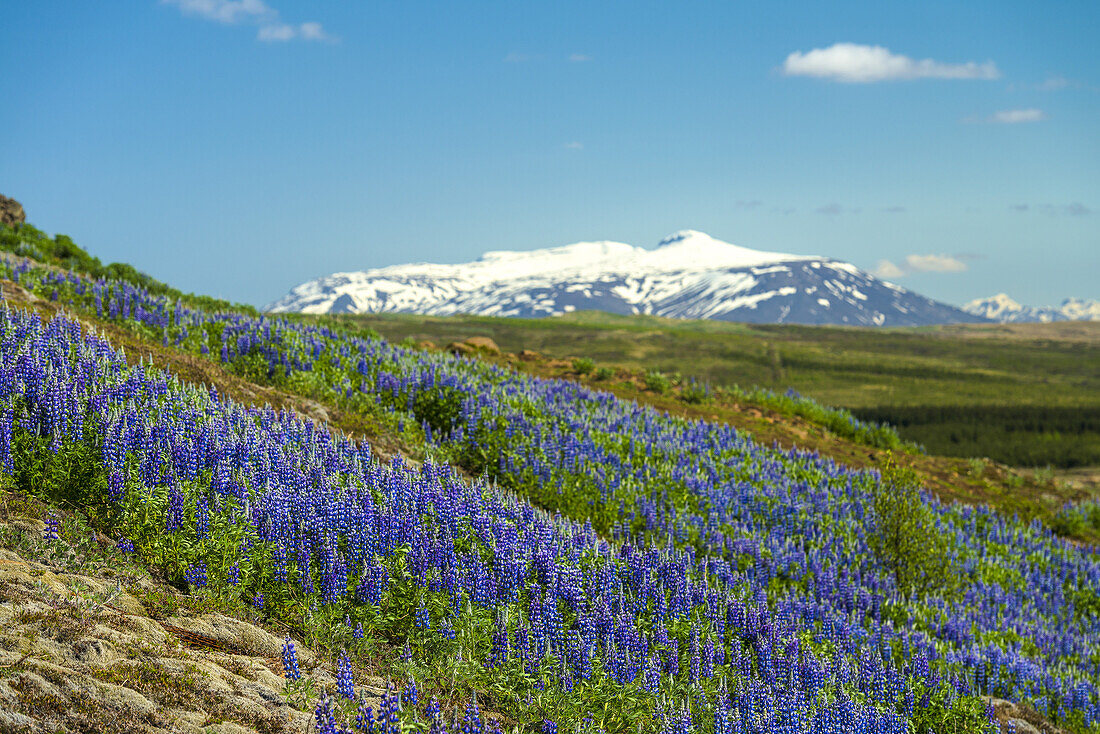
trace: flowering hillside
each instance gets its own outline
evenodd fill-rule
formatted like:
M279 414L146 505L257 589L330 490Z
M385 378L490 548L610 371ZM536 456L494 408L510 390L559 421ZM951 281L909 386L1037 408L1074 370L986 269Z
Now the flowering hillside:
M1100 555L1055 537L1039 523L1025 524L983 508L944 505L921 493L904 471L854 472L811 453L764 448L726 425L678 419L568 382L530 378L474 360L421 352L298 322L189 308L129 284L36 270L24 263L7 273L23 286L100 318L124 322L166 345L209 355L240 375L327 398L344 409L378 415L427 442L432 459L418 468L375 461L367 444L336 435L291 413L237 404L127 358L68 316L47 322L11 309L0 314L0 468L7 482L79 504L145 561L197 593L238 594L274 618L321 629L346 648L336 689L316 707L321 730L345 726L396 733L404 725L481 732L483 711L501 715L492 721L545 732L820 732L997 731L982 695L1028 703L1053 722L1075 731L1100 731ZM359 703L350 663L375 662L400 682L376 712ZM295 678L294 643L285 647L288 691L308 693L307 682Z

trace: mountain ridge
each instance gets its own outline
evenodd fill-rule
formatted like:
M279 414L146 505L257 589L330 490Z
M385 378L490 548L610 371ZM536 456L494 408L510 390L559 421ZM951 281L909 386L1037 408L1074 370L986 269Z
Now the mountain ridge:
M1047 323L1057 321L1100 321L1100 300L1095 300L1076 298L1065 298L1059 306L1042 306L1036 307L1022 305L1003 292L986 298L975 299L963 305L963 310L1002 323L1025 323L1032 322Z
M695 230L682 230L662 239L654 250L612 241L584 242L530 251L489 251L473 262L451 265L421 263L334 274L303 283L264 309L272 312L335 313L401 312L440 315L463 313L481 315L535 317L559 315L576 310L601 310L613 313L771 323L906 326L940 323L985 322L985 318L921 296L900 286L880 280L849 263L825 257L762 251L727 243Z

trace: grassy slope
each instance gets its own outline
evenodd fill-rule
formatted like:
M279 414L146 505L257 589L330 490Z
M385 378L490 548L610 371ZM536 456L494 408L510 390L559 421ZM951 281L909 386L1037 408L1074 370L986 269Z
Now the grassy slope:
M1100 323L944 326L909 329L871 329L785 325L751 325L709 321L682 321L645 316L627 317L585 311L558 318L531 320L459 316L444 318L386 314L346 317L391 339L428 339L442 344L478 335L492 337L505 351L535 350L554 357L584 356L605 364L694 376L718 384L758 385L782 391L790 387L825 404L852 409L858 416L897 424L903 437L925 444L931 452L959 456L990 456L1008 464L1075 466L1100 462ZM1016 422L1015 431L988 428L1005 425L1005 410ZM1028 450L1039 441L1053 442L1039 451Z
M186 380L216 385L220 391L244 402L266 402L327 419L336 427L378 442L389 442L392 450L417 451L415 446L402 445L396 437L387 434L384 427L364 426L360 417L343 415L331 408L298 396L256 385L228 372L215 363L148 341L126 328L96 320L91 314L79 313L87 325L107 334L114 343L124 346L132 358L141 355ZM845 463L861 466L875 465L883 459L881 452L832 437L814 424L733 404L713 403L699 406L686 404L672 395L658 395L644 389L640 372L621 371L612 380L593 384L629 399L638 399L681 415L728 421L750 431L762 442L777 441L816 449ZM903 457L925 475L930 487L942 495L966 501L988 501L1004 510L1022 510L1024 515L1044 515L1065 500L1078 495L1057 484L1028 482L1015 488L1005 467L985 465L978 472L966 462L937 457ZM550 359L521 360L514 355L489 356L482 356L535 374L582 380L592 379L575 373L570 362ZM18 307L33 308L48 317L59 310L56 305L32 295L11 282L2 283L6 299ZM26 660L14 662L15 671L23 670ZM27 517L42 516L38 509ZM32 535L42 530L35 526ZM172 593L164 588L157 593Z
M51 507L20 491L0 491L0 601L4 601L0 639L0 701L15 725L41 726L44 730L165 731L278 732L309 728L311 703L296 699L293 708L283 703L279 638L287 630L298 640L303 669L321 687L332 688L338 644L299 626L286 627L253 612L238 599L210 594L182 594L153 571L116 551L111 540L93 531L78 507ZM241 400L266 401L285 408L318 413L332 408L244 381L217 365L145 340L129 331L82 314L85 325L109 335L113 342L187 380L215 385L222 392ZM645 400L680 415L727 419L752 429L760 439L793 437L856 463L865 448L833 438L811 424L732 405L690 406L670 395L656 396L642 390L639 375L621 372L612 391L624 397ZM378 676L397 652L378 641L365 662L354 666L355 684L377 710L384 683ZM479 355L533 374L581 379L559 360L520 360L513 355ZM14 308L33 309L48 318L61 309L4 280L4 297ZM1028 707L997 700L997 720L1024 717L1045 734L1062 732ZM55 544L41 540L46 510L55 510L61 521L62 540ZM456 715L465 699L455 690L441 702L447 718ZM919 468L952 466L926 457L902 457L916 461ZM1001 467L991 467L982 483L990 486L1003 477ZM347 426L347 418L335 415L334 426ZM511 724L495 711L484 715ZM373 441L395 437L371 436Z
M953 406L962 401L976 405L1100 406L1100 322L1015 325L986 325L884 329L743 324L709 321L686 321L642 316L630 317L588 312L547 319L512 319L459 316L442 318L390 314L349 317L391 339L429 339L444 343L477 335L491 336L505 351L536 350L555 357L580 356L629 367L690 374L717 384L759 385L779 390L791 387L826 404L852 408L869 408L887 404Z
M720 399L694 406L679 399L675 389L664 395L646 389L642 372L622 369L610 380L597 380L593 375L578 375L569 361L535 357L522 359L513 354L494 355L482 352L479 357L539 376L584 381L593 388L610 391L623 398L651 404L679 416L723 421L750 433L758 442L814 450L843 464L861 468L881 467L888 452L837 437L810 421ZM129 328L95 318L95 313L78 313L82 321L125 349L130 359L145 359L189 382L215 386L223 394L243 403L263 403L295 411L327 423L344 432L370 441L376 453L383 457L399 452L415 460L422 455L422 447L367 416L346 413L335 406L248 381L224 369L218 362L188 354L143 337ZM928 489L945 499L971 503L988 503L1006 512L1049 521L1063 504L1093 496L1088 489L1028 473L1018 473L992 462L972 462L957 458L900 454L897 461L918 471ZM32 295L18 284L0 280L6 300L15 307L35 309L47 319L62 309L59 305ZM1100 542L1100 538L1087 529L1080 539L1089 542Z
M150 340L119 324L96 318L94 313L79 311L75 315L88 327L105 336L115 345L121 347L132 361L144 360L174 375L185 382L213 386L223 395L243 404L270 405L277 409L293 410L306 417L325 423L342 432L368 439L379 456L385 459L396 453L416 455L418 449L367 416L347 413L332 405L325 405L306 397L249 381L224 369L220 364ZM64 310L62 306L38 297L12 281L0 279L4 302L17 308L36 311L48 320Z
M645 387L644 372L619 368L612 379L602 380L590 374L578 374L571 361L527 354L521 356L510 353L495 355L481 351L477 357L542 377L568 379L581 382L594 389L609 391L624 399L650 404L663 411L688 418L725 422L751 434L758 443L816 451L842 464L858 468L881 468L889 456L899 465L913 468L922 479L924 486L942 499L970 504L986 503L1004 512L1048 522L1065 503L1100 496L1100 489L1089 481L1063 482L1046 472L1020 471L993 461L886 451L838 437L813 422L756 406L719 398L697 405L683 402L676 388L660 395ZM1100 542L1100 535L1087 528L1078 539L1094 543Z

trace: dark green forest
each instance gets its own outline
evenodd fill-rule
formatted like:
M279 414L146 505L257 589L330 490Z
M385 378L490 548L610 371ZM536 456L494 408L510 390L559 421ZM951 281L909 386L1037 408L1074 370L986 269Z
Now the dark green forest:
M1100 464L1100 408L1090 407L992 406L964 405L960 406L893 406L853 409L852 413L862 420L888 423L895 426L901 437L923 445L929 454L949 456L983 456L1009 465L1034 467L1049 465L1062 468L1070 468Z

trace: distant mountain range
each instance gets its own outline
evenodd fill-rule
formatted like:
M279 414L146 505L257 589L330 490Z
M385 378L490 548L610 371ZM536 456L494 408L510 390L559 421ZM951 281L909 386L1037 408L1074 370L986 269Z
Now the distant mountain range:
M413 264L331 275L304 283L265 308L274 312L337 313L407 312L436 315L465 314L542 318L578 310L599 310L621 314L648 314L678 318L702 318L741 322L901 326L987 321L985 317L933 300L873 276L848 263L828 258L759 251L719 241L701 232L687 230L668 236L652 250L617 242L584 242L541 250L488 252L474 262L454 265Z
M1005 323L1071 321L1100 321L1100 301L1075 298L1067 298L1058 306L1031 307L1022 305L1003 293L991 297L971 301L963 306L963 310L993 321Z

